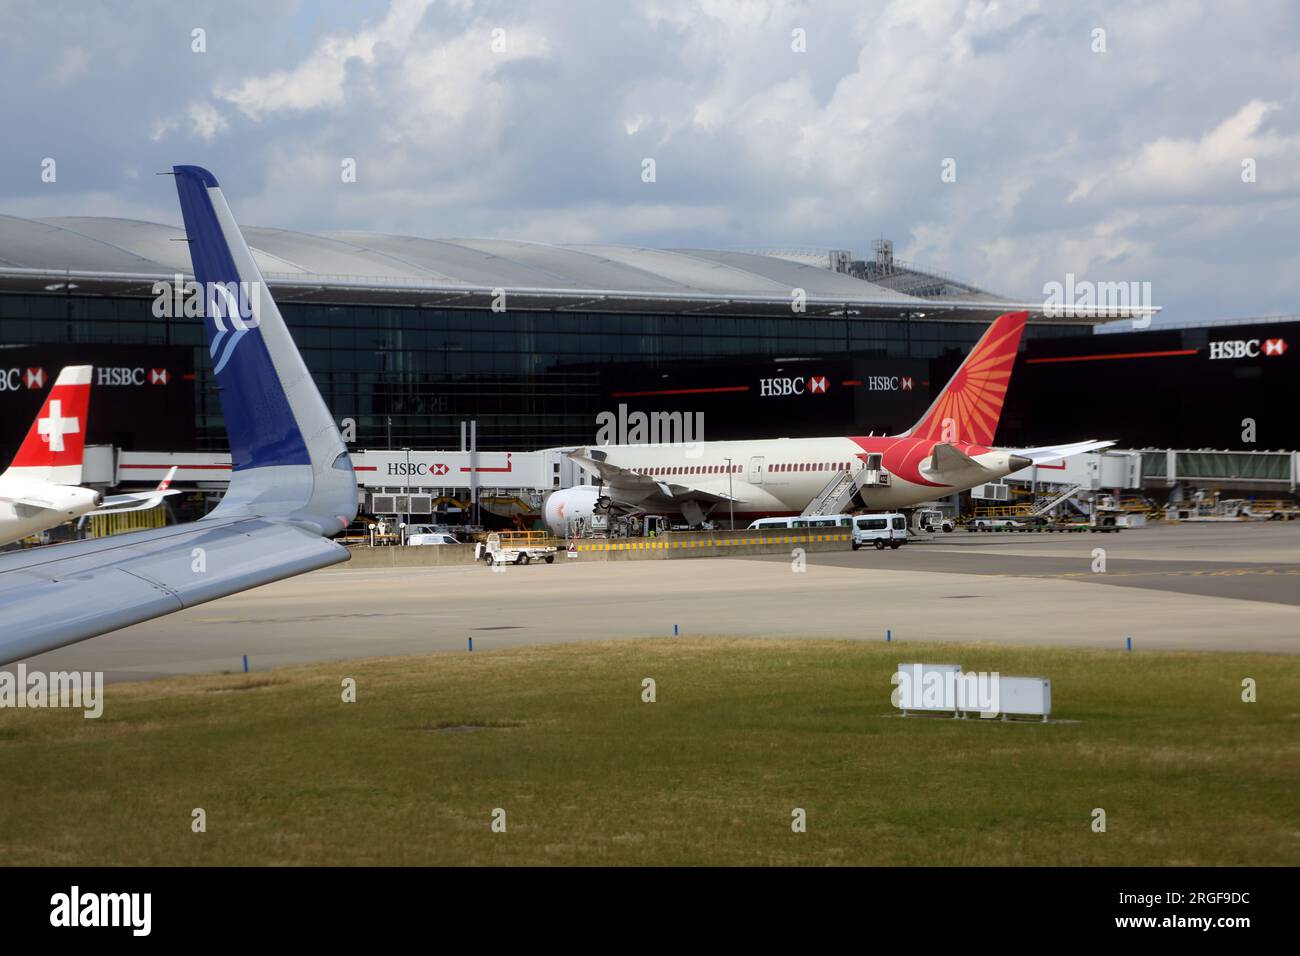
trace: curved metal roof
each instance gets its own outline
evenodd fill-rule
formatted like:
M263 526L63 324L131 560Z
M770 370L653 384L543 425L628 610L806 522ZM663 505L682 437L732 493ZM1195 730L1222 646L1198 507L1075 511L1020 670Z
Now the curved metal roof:
M282 300L483 308L501 288L527 308L578 310L790 314L793 294L802 289L810 314L986 321L990 313L1018 308L1041 314L1042 304L1004 301L990 294L919 297L789 256L686 248L662 249L596 244L555 244L491 238L436 239L353 231L333 231L316 234L273 228L244 227L243 231L264 276ZM182 229L164 224L106 217L59 217L32 219L0 215L0 290L53 292L65 278L86 294L148 296L153 282L192 270Z
M767 256L685 249L664 250L600 245L568 245L489 238L434 239L349 231L312 234L273 228L244 227L244 233L266 277L323 281L350 279L406 286L413 282L469 288L550 289L597 293L620 292L789 297L793 288L803 288L810 297L873 297L904 301L911 297L831 271ZM142 276L189 272L190 263L182 229L161 224L105 217L57 217L35 220L0 215L0 267L93 273L124 273Z

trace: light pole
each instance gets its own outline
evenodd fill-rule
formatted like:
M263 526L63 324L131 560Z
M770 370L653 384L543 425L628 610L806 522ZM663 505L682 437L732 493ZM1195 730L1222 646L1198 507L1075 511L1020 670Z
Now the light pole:
M403 450L405 453L406 465L403 477L404 479L404 497L405 509L404 507L405 518L402 531L402 543L405 544L406 528L409 523L410 515L410 502L409 487L410 465L410 446L404 446Z
M732 475L733 471L731 458L725 458L728 469L728 489L730 520L730 530L734 531L735 527L734 522L734 496L732 492L733 485L732 480Z

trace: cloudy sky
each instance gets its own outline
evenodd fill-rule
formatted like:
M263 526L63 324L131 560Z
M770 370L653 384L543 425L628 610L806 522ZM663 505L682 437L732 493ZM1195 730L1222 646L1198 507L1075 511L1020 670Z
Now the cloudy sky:
M1285 0L1088 2L948 0L693 0L485 0L114 2L93 5L65 0L0 0L0 213L24 216L90 214L178 222L171 182L152 175L176 162L206 165L217 174L238 217L247 225L725 248L849 248L868 256L872 238L892 237L898 256L1018 298L1039 299L1044 283L1063 280L1148 281L1169 322L1300 312L1300 5ZM41 182L42 160L57 161L57 182ZM206 52L195 52L194 30L205 30ZM342 181L347 159L356 163L356 182ZM645 159L654 159L654 182L644 182Z

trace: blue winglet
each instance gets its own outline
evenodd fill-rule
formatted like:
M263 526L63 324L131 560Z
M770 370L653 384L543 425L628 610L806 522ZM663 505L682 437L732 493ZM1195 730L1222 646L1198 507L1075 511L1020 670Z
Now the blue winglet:
M196 280L203 291L205 332L220 393L221 406L230 441L233 471L270 466L310 464L309 452L285 393L284 384L259 329L263 308L276 309L269 295L263 295L263 280L219 190L217 180L209 171L197 166L174 166L175 179Z

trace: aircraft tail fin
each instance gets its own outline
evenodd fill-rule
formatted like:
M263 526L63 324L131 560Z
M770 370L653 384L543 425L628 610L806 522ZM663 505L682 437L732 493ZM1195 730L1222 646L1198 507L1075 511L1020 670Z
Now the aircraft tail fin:
M170 487L171 483L174 479L179 466L173 465L168 471L157 487L156 492L162 492L167 491Z
M1022 333L1028 317L1027 311L1000 315L986 331L924 415L913 427L898 437L915 437L947 442L966 442L988 446L993 443Z
M232 452L232 479L227 494L213 515L245 514L302 520L329 536L346 527L355 515L357 504L355 475L343 440L292 339L214 176L199 166L175 166L174 173L196 280L202 291L205 330Z
M5 475L12 477L73 486L81 484L92 370L92 365L64 367L60 372Z

